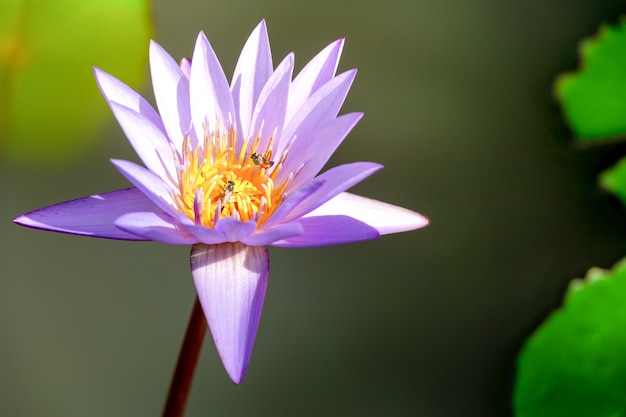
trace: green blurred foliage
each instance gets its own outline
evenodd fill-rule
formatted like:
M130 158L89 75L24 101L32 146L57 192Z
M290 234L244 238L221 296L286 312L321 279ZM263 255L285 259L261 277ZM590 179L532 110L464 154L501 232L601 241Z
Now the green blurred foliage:
M626 158L622 158L614 165L602 172L599 177L599 181L601 186L614 194L622 203L626 205Z
M590 140L623 136L626 132L626 21L622 21L619 25L604 25L595 37L582 41L580 48L581 62L579 71L564 74L557 78L555 87L556 95L562 106L569 124L578 138L582 140Z
M93 142L102 123L111 117L93 77L92 67L97 66L115 75L134 87L142 84L147 60L148 42L152 32L149 0L3 0L0 4L0 152L11 158L33 163L58 164L77 156Z
M518 376L514 397L515 416L520 417L543 417L566 416L573 417L606 416L623 416L626 412L626 336L626 322L626 258L609 270L594 268L590 270L584 280L576 280L571 283L562 308L551 315L526 343L518 360Z
M555 92L560 103L567 122L578 139L585 141L595 141L626 136L626 20L622 20L619 24L602 26L597 35L582 42L580 48L581 62L579 71L562 74L556 79ZM600 185L615 195L622 203L626 204L626 160L622 159L618 163L602 172L599 178Z

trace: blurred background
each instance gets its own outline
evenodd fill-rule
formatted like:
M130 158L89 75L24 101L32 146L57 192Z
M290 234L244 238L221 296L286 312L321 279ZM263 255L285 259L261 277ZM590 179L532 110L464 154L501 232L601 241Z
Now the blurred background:
M625 145L577 146L564 124L551 92L553 77L578 65L577 41L595 34L601 22L616 22L625 7L618 1L557 0L501 2L495 0L295 1L277 0L243 1L153 0L155 39L176 58L191 55L197 32L204 29L229 77L245 39L262 18L266 18L275 63L294 50L297 70L333 39L347 38L340 70L357 67L360 71L342 112L365 111L365 116L328 165L365 160L382 162L386 168L351 191L416 210L432 218L428 228L359 244L313 249L271 249L271 279L248 376L240 386L232 385L209 338L205 341L186 416L509 416L516 356L527 336L559 305L569 280L583 276L591 266L609 267L626 254L626 215L617 202L596 187L596 173L626 153ZM0 246L0 416L159 416L195 295L188 264L189 247L92 239L19 228L10 221L15 215L53 203L129 186L110 164L108 158L137 159L111 114L97 141L77 158L57 166L5 158L0 160ZM148 80L141 91L151 97Z

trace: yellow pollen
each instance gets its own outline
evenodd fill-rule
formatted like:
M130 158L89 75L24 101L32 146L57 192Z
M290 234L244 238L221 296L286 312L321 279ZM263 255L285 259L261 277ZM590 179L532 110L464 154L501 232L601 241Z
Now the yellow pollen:
M236 131L230 127L223 133L218 126L214 132L205 132L203 143L196 148L192 148L189 138L185 137L180 155L176 155L177 162L178 190L172 196L179 211L196 223L212 228L219 217L230 217L243 221L256 220L258 227L269 218L282 201L284 192L290 180L276 187L275 180L285 159L276 162L271 161L273 136L270 140L265 152L259 152L260 132L253 138L251 145L247 139L243 144L240 153L236 153Z

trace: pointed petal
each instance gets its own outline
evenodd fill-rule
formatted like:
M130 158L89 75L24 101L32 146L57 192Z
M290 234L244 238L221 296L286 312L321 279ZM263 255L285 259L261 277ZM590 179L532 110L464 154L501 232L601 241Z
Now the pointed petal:
M86 197L50 206L21 215L14 219L15 223L28 227L64 233L122 240L147 240L149 239L119 229L114 223L117 218L128 213L139 211L162 212L159 208L140 191L136 188L130 188Z
M219 218L214 228L224 234L228 242L235 242L240 241L251 234L256 230L257 225L256 221L251 221L243 222L229 217Z
M234 105L227 80L220 63L205 35L202 31L197 38L192 59L189 84L190 92L190 106L192 118L197 137L201 141L204 136L206 126L210 131L215 131L218 122L221 130L227 129L231 122L235 123Z
M124 177L142 192L159 207L164 211L174 217L179 215L173 208L174 205L171 194L171 190L167 184L159 177L152 172L141 166L129 161L111 159L112 163Z
M263 20L257 26L250 35L243 48L235 68L231 85L234 106L236 113L239 117L240 124L238 130L243 138L248 137L254 109L262 89L272 74L273 68L270 46L265 21Z
M386 234L402 232L413 230L423 227L429 224L429 219L422 215L411 210L376 200L345 192L338 195L332 199L303 217L304 218L333 215L343 215L348 216L367 224L376 229L381 235Z
M194 222L184 215L180 215L177 219L181 225L199 241L205 244L219 244L223 243L228 242L228 240L222 231L207 227L202 225L196 224Z
M344 39L339 39L326 47L311 60L305 66L295 78L292 84L287 113L287 120L290 120L293 116L302 106L305 101L320 87L334 77L344 44Z
M323 181L323 185L310 194L297 205L289 214L284 221L290 221L298 218L320 206L334 197L338 194L348 189L383 168L382 165L370 162L355 162L357 163L346 164L335 167L318 176L314 181Z
M271 230L261 231L242 240L243 243L254 246L266 246L271 244L276 241L288 238L303 233L303 228L299 223L294 222L281 225Z
M289 94L289 90L294 62L294 54L289 54L279 65L269 79L263 88L260 94L253 113L249 134L254 136L257 132L262 127L261 138L259 145L259 150L264 151L268 144L270 138L276 130L279 134L283 129Z
M289 193L285 199L267 221L262 226L264 230L272 228L276 225L280 224L284 218L293 218L297 217L291 214L296 209L306 200L323 186L325 181L324 179L315 179L301 188Z
M295 136L298 141L302 135L303 138L309 137L311 133L315 131L319 125L335 118L344 102L349 90L356 75L356 70L350 70L339 75L328 82L314 93L303 105L299 110L288 122L281 136L281 143L278 147L278 155L282 152L287 143Z
M210 331L227 373L237 385L241 382L247 369L259 323L269 275L269 253L266 247L248 246L241 243L226 243L218 245L194 245L191 254L191 268L198 296L206 317Z
M192 244L199 243L197 239L175 222L172 217L164 213L144 212L132 212L124 215L115 220L115 225L124 230L150 240L168 244Z
M333 215L329 216L316 216L301 218L296 222L303 227L303 233L299 235L291 237L278 241L272 243L272 246L293 247L311 247L328 246L342 244L351 243L378 238L380 234L376 229L366 224L351 217L340 215Z
M158 128L163 130L163 124L159 115L148 101L147 101L139 94L118 79L94 66L94 72L97 83L108 104L112 103L117 103L138 113Z
M309 181L316 176L328 161L332 155L363 115L362 113L350 113L329 121L322 125L305 137L299 137L291 146L289 153L293 155L305 155L308 159L304 161L304 165L292 183L292 187L296 188ZM279 173L277 183L288 177L280 174L294 172L303 161L296 158L287 158L284 165Z
M144 162L145 166L161 178L168 181L172 185L176 183L173 179L175 169L174 158L174 152L165 132L138 113L128 108L116 103L110 103L110 107L129 141L140 158Z
M189 106L189 80L184 74L181 68L169 54L159 45L151 40L150 49L150 66L153 88L157 105L159 109L169 139L177 152L181 152L184 136L191 127L191 114Z

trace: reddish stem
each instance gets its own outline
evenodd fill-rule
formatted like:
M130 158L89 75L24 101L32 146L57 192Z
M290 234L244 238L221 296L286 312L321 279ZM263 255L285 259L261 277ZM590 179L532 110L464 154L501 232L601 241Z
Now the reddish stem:
M191 386L195 369L200 353L202 344L207 328L206 320L198 298L196 297L186 332L170 387L168 396L162 416L165 417L183 417L188 396Z

